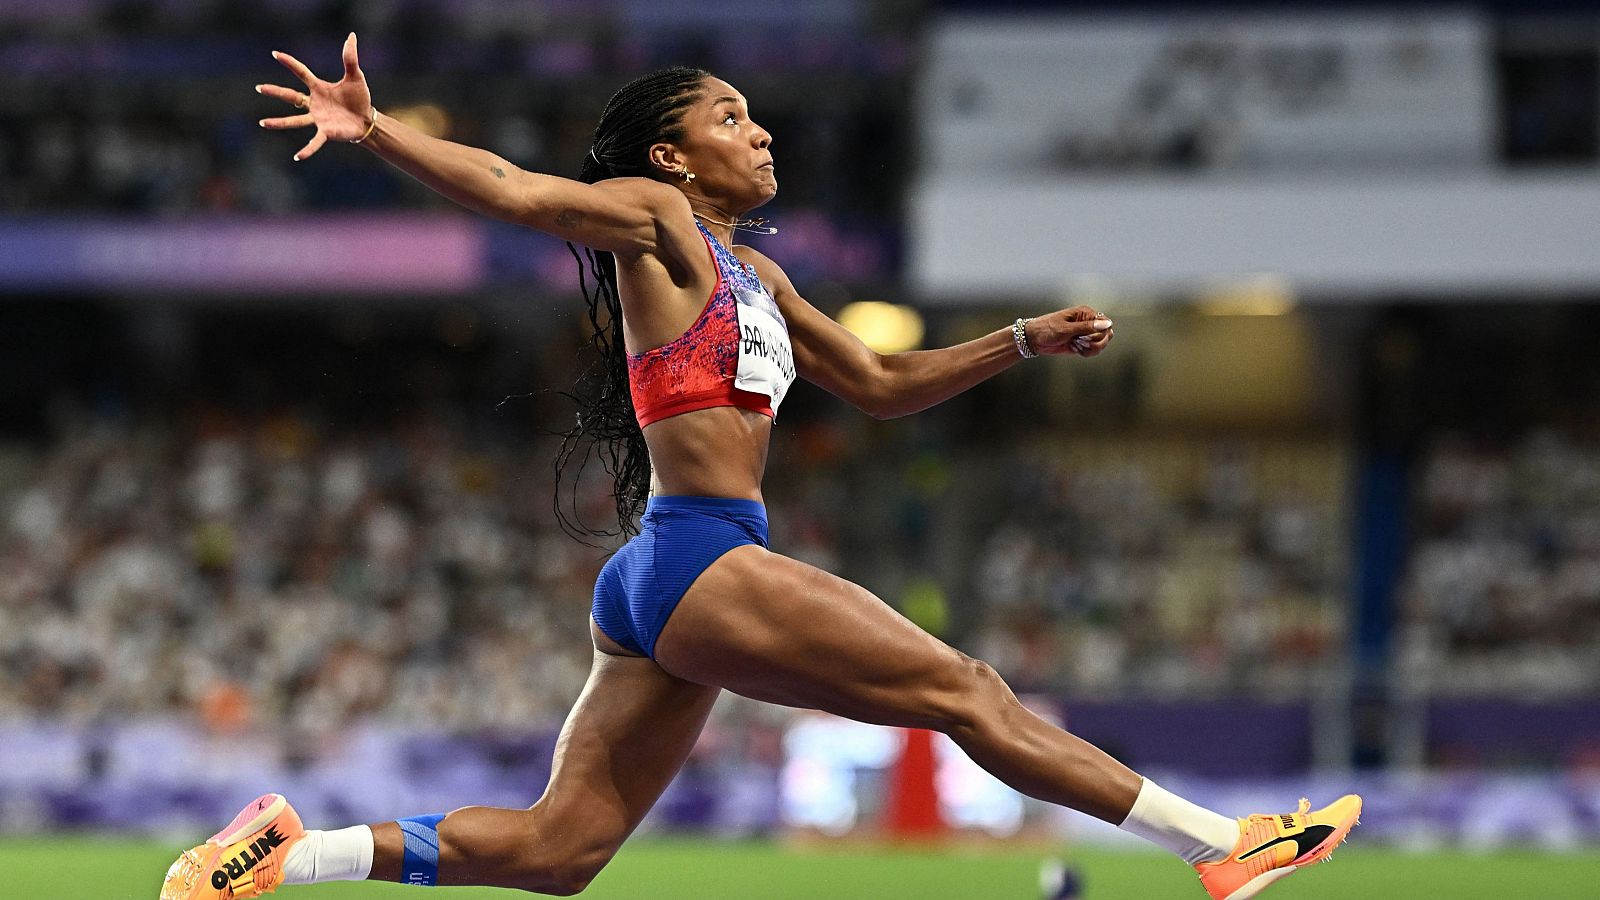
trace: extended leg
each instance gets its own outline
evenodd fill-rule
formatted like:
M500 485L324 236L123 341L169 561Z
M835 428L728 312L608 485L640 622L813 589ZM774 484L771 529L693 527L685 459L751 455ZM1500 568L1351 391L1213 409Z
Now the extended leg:
M670 619L655 649L662 667L683 678L776 703L819 709L871 723L934 729L949 734L977 763L1014 788L1033 797L1073 808L1116 824L1125 820L1143 783L1138 775L1092 745L1048 723L1021 705L992 667L964 655L922 631L863 588L815 568L752 546L733 549L699 577Z
M868 722L937 729L949 735L979 764L1018 791L1094 815L1167 848L1195 866L1204 887L1215 900L1246 900L1297 869L1327 858L1359 818L1361 799L1351 794L1316 812L1305 801L1295 813L1255 815L1236 822L1164 791L1088 743L1049 724L1022 707L994 670L927 635L860 587L806 565L749 545L729 552L698 578L669 621L656 647L656 658L666 670L689 680L723 687L767 701L820 709Z

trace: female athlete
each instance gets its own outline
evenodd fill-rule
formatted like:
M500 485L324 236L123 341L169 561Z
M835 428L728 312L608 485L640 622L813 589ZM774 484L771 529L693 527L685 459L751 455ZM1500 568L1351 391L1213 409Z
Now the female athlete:
M721 690L874 723L942 731L989 772L1025 794L1090 814L1170 849L1196 868L1211 897L1243 898L1331 852L1356 822L1361 800L1350 795L1321 810L1229 819L1170 794L1087 743L1025 710L993 669L939 642L857 585L769 550L761 488L773 418L794 376L805 378L876 417L901 416L930 407L1034 355L1097 355L1112 339L1112 322L1082 306L1027 319L968 343L936 350L880 356L806 302L776 262L731 240L741 217L771 200L777 189L772 143L735 87L702 71L676 68L647 75L618 90L604 109L578 180L527 172L489 153L424 135L374 110L352 33L344 44L342 80L327 83L286 53L273 55L304 83L304 91L263 84L257 91L300 108L297 114L261 121L267 129L317 129L294 159L305 160L331 141L356 143L466 208L589 247L599 282L589 304L611 380L581 421L616 452L619 509L626 522L643 507L639 534L607 563L596 585L591 628L595 650L591 677L562 729L546 793L528 810L476 807L333 831L306 831L282 795L262 796L208 842L183 854L167 874L162 900L249 898L282 885L369 878L418 884L489 885L555 895L577 894L605 866L679 770Z

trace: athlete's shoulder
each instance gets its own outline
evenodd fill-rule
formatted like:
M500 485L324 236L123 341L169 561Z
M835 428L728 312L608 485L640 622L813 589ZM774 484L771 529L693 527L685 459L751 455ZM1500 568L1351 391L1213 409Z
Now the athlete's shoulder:
M689 271L704 254L704 248L689 201L684 193L671 185L645 177L618 177L595 182L594 187L606 192L622 205L643 212L648 222L640 234L641 240L631 247L615 251L619 263L646 265L648 259L657 259L677 273Z
M759 278L776 292L780 290L793 290L793 285L780 265L758 250L746 244L736 244L730 249L742 261L754 267Z
M776 263L764 254L750 245L741 243L732 245L731 249L739 256L746 261L758 265L764 264L776 266Z

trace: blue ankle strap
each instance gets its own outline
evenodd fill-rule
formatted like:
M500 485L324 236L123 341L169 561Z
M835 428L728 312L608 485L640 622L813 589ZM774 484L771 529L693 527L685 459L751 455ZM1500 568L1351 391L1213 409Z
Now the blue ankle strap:
M439 855L438 823L445 817L444 813L405 818L397 821L403 836L402 883L421 886L433 886L437 884Z

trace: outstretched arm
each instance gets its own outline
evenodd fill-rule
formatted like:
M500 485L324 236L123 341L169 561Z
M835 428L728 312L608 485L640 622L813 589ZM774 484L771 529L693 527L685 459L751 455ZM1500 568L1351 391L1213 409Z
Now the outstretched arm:
M528 172L492 153L427 135L377 111L358 63L356 36L351 32L343 47L343 77L337 82L324 82L293 56L274 51L273 56L304 83L305 93L276 85L256 85L257 92L289 103L303 110L301 114L260 120L262 127L278 130L316 126L316 133L294 157L297 162L314 154L328 141L356 142L437 192L468 209L504 221L525 225L597 249L630 254L647 251L657 244L660 219L675 212L690 222L688 202L679 190L645 178L618 178L591 185L560 177Z
M798 374L875 417L885 419L911 414L934 406L1006 370L1022 359L1010 325L967 343L939 349L880 354L800 297L782 269L759 253L741 248L753 261L762 280L770 286L788 325ZM1040 355L1072 354L1091 357L1101 352L1113 337L1112 322L1090 307L1079 306L1028 319L1025 330L1030 348Z

